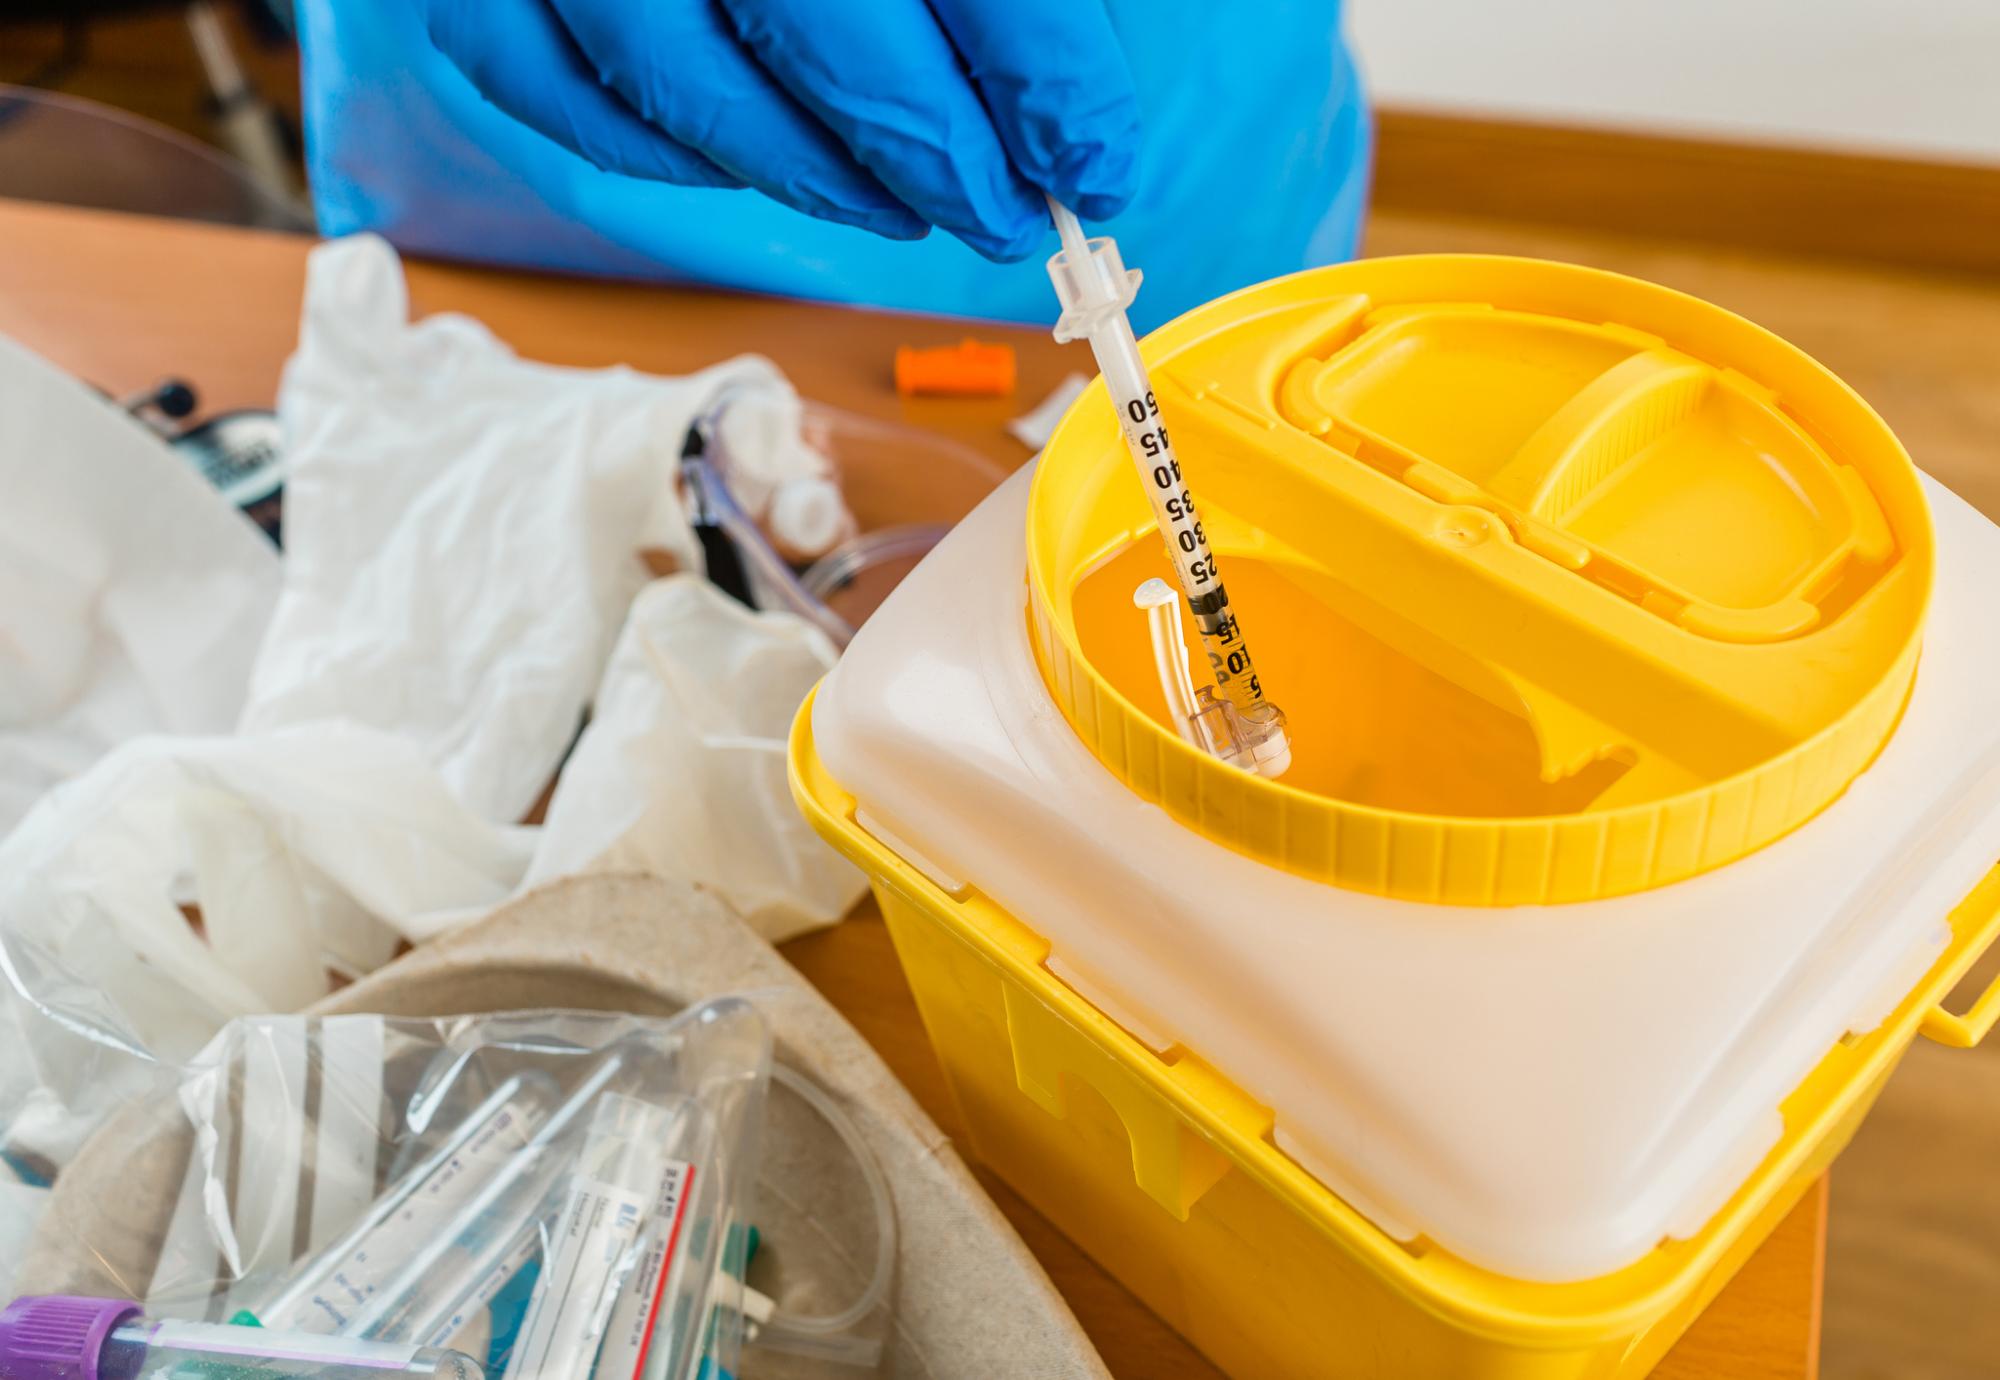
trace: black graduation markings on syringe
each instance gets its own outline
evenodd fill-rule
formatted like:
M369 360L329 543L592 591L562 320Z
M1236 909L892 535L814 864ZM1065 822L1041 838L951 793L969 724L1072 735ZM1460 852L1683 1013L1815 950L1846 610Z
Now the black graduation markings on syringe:
M1148 390L1142 398L1133 398L1122 408L1120 420L1133 452L1152 462L1149 496L1210 663L1217 688L1242 711L1261 703L1264 698L1247 642L1232 611L1194 501L1185 484L1153 391Z

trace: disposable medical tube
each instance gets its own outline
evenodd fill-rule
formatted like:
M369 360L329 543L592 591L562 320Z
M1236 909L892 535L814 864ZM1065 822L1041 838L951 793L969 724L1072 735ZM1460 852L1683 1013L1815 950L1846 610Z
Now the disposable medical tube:
M600 1096L561 1211L551 1226L540 1278L507 1367L507 1380L589 1380L595 1371L629 1380L649 1348L665 1261L653 1259L643 1243L665 1192L676 1226L684 1207L688 1165L669 1156L676 1110L610 1092ZM598 1365L600 1347L619 1355ZM647 1287L629 1291L635 1272Z
M480 1366L459 1352L246 1326L148 1319L136 1302L64 1296L19 1298L0 1315L0 1375L9 1380L139 1380L143 1377L171 1377L175 1380L244 1380L254 1376L283 1375L296 1380L384 1380L406 1376L418 1380L484 1380Z

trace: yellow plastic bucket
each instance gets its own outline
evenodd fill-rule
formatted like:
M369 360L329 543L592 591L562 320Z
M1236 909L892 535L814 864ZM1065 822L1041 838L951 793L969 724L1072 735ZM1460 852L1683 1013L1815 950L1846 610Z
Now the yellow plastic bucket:
M2000 1015L2000 984L1964 1016L1944 1010L1942 1001L2000 932L2000 867L1951 914L1951 945L1892 1015L1869 1036L1832 1048L1783 1106L1784 1139L1697 1237L1665 1245L1628 1269L1578 1284L1530 1284L1480 1269L1433 1248L1410 1249L1386 1236L1277 1149L1269 1138L1271 1115L1192 1054L1157 1055L1046 969L1047 943L974 891L951 895L855 823L855 803L817 762L806 704L790 740L793 791L815 828L867 873L966 1129L972 1152L1228 1374L1247 1380L1621 1380L1646 1375L1843 1149L1918 1032L1957 1048L1977 1043Z
M1144 350L1241 616L1255 629L1263 682L1294 725L1294 767L1277 783L1227 767L1186 745L1169 724L1132 587L1167 567L1100 384L1075 405L1046 451L1028 496L1019 617L1043 698L1118 783L1207 839L1325 889L1467 908L1504 927L1510 903L1606 904L1741 860L1825 810L1884 747L1909 696L1932 592L1935 537L1917 473L1881 420L1824 368L1749 322L1663 288L1559 264L1442 256L1352 264L1265 284L1205 306L1149 337ZM2000 1016L2000 986L1960 1017L1939 1004L2000 930L2000 869L1951 910L1949 943L1866 1033L1834 1042L1782 1104L1782 1131L1705 1224L1598 1278L1544 1284L1479 1266L1420 1235L1393 1237L1278 1147L1274 1113L1183 1044L1144 1040L1058 975L1038 914L1010 913L987 895L1004 877L961 876L907 844L821 760L809 700L792 731L792 790L815 828L868 874L977 1155L1224 1369L1238 1376L1588 1380L1645 1374L1844 1146L1915 1034L1970 1044ZM896 656L935 663L919 632ZM959 802L999 819L1007 800ZM1024 850L1006 868L1048 867Z

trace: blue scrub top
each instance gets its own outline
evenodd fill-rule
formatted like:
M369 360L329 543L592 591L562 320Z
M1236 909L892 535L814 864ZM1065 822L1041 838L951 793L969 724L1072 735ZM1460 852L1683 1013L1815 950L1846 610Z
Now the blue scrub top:
M997 266L939 230L920 242L896 242L810 218L747 190L681 188L608 174L498 112L429 42L416 6L405 0L300 0L308 163L321 231L329 235L375 230L410 253L579 272L708 283L768 293L989 319L1047 323L1055 314L1054 294L1038 261ZM1237 287L1354 255L1366 197L1371 123L1342 33L1338 0L1105 0L1136 80L1144 120L1139 192L1126 213L1091 230L1111 234L1146 277L1132 316L1142 331Z

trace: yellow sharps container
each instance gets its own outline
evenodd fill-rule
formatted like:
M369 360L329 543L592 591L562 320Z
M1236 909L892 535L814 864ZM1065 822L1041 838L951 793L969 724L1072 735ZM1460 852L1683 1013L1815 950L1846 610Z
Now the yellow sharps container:
M1073 407L1039 462L994 493L878 610L795 724L794 791L821 833L868 872L977 1154L1215 1361L1237 1377L1593 1380L1644 1374L1840 1150L1916 1033L1969 1045L2000 1015L2000 989L1956 1015L1941 1003L2000 928L1999 530L1918 472L1878 416L1815 361L1744 319L1650 284L1560 264L1461 256L1369 261L1300 274L1208 303L1144 342L1157 393L1269 693L1289 718L1292 765L1269 781L1190 747L1168 709L1172 666L1133 595L1170 567L1100 382Z

